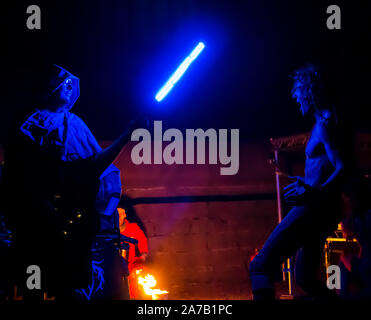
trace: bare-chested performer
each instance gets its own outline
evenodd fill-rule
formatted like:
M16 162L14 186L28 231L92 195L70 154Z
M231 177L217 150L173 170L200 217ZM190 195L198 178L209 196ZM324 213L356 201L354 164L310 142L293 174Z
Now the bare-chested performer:
M326 92L320 73L312 64L296 71L294 75L294 83L291 96L300 104L300 110L303 115L312 115L315 121L310 138L306 146L305 177L294 177L296 181L285 188L287 191L283 199L293 207L282 221L271 234L259 253L250 264L250 275L254 300L271 300L275 299L274 284L276 271L285 260L297 253L295 265L296 282L308 295L316 298L336 297L335 292L328 290L326 285L317 279L317 273L326 237L335 229L341 218L340 201L340 193L347 167L344 154L344 144L341 139L336 111Z

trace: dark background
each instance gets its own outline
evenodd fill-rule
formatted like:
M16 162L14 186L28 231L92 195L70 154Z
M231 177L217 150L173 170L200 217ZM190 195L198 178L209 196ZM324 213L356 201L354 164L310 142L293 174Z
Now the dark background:
M113 140L131 119L145 117L164 121L164 126L176 128L239 128L243 139L260 141L242 141L240 147L240 171L235 176L219 176L219 165L150 165L136 166L131 162L129 149L125 149L115 161L121 172L123 194L135 200L135 207L148 232L150 249L151 269L159 281L159 288L169 290L169 299L251 299L248 265L256 249L260 248L277 223L274 169L267 161L271 150L268 138L303 132L310 129L311 121L300 116L298 105L290 98L291 80L288 75L308 61L325 66L331 76L331 87L337 98L337 105L342 108L358 129L371 131L371 115L368 100L370 90L366 63L371 55L366 50L370 35L368 28L371 12L364 2L331 0L253 1L140 0L18 1L14 4L1 8L0 86L1 90L0 143L4 141L6 130L17 111L30 106L32 86L39 78L38 65L56 63L66 68L81 79L81 95L73 111L83 118L99 140ZM199 41L204 41L206 48L169 95L159 104L154 99L156 92ZM27 30L26 25L26 7L32 4L40 5L42 12L42 30ZM326 26L326 7L331 4L340 5L342 12L342 30L328 30ZM288 293L284 282L280 293Z
M1 8L1 94L0 143L4 140L7 129L15 111L30 104L31 85L38 77L38 65L45 63L56 63L66 68L81 79L81 96L72 111L82 117L99 140L112 140L119 134L130 119L144 117L163 121L163 127L188 128L239 128L243 139L263 139L306 131L310 128L310 121L302 119L297 105L290 97L291 80L288 75L307 62L317 63L328 70L338 99L337 103L349 113L358 129L368 131L371 126L368 98L369 93L366 45L370 37L369 30L371 10L364 2L337 1L254 1L138 0L40 1L21 1ZM169 95L159 104L153 97L174 70L199 41L204 41L206 48ZM338 4L342 11L342 30L328 30L326 9L329 4ZM26 8L37 3L41 9L41 30L28 30Z

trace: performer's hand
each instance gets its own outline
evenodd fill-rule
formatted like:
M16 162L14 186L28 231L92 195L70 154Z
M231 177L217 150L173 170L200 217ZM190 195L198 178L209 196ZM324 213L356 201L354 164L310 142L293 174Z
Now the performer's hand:
M144 263L146 261L147 255L148 254L144 253L142 254L141 254L140 258Z
M133 267L134 268L138 269L142 269L144 265L144 261L145 262L141 257L135 257L131 263Z
M289 193L289 192L298 188L298 187L302 187L305 183L304 182L304 178L299 176L288 176L289 179L296 179L296 181L286 186L283 190L288 190L285 195Z
M313 196L316 190L309 185L304 183L304 179L301 177L295 176L297 177L288 177L297 180L293 183L285 187L284 190L288 190L287 191L284 195L284 199L283 199L287 204L296 206L298 205L302 205L308 202Z

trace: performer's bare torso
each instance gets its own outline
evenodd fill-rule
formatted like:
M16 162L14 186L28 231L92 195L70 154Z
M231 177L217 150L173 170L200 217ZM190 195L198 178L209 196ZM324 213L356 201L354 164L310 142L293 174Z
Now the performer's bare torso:
M310 137L307 143L305 152L306 156L304 182L314 187L318 187L327 180L334 170L334 168L331 163L329 159L326 151L324 146L322 142L323 141L322 137L323 127L325 124L318 121L317 120L311 132Z

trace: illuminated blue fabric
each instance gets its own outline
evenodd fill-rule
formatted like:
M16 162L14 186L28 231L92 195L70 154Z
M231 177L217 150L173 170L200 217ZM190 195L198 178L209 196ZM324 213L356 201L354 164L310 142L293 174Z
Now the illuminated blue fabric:
M52 70L53 74L52 78L48 83L47 92L55 91L67 77L73 79L73 92L71 102L62 109L57 112L44 109L43 110L37 109L21 126L21 132L43 147L57 149L61 160L66 161L71 161L82 158L85 159L103 150L88 127L81 118L69 111L73 106L79 95L79 79L61 67L54 65ZM100 175L100 188L97 197L97 209L100 214L103 214L110 198L114 196L120 197L121 189L120 170L112 164Z

